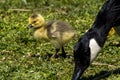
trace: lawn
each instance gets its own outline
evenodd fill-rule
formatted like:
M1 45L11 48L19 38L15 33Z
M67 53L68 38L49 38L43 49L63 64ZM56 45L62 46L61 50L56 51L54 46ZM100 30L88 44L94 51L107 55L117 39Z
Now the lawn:
M1 0L0 3L0 80L71 80L72 75L73 73L74 65L73 52L73 48L75 44L78 41L79 37L85 33L85 31L89 29L93 23L97 14L105 0L27 0L27 4L25 3L21 0ZM71 24L76 31L77 33L75 38L69 43L65 46L65 50L67 53L67 58L63 58L59 56L58 58L50 60L50 56L55 53L55 48L48 42L47 42L40 40L36 40L32 35L32 31L27 28L28 23L28 19L29 17L33 12L37 12L43 15L46 21L51 20L62 20L67 22ZM116 34L109 36L108 35L108 39L105 44L102 50L96 60L90 66L85 72L82 77L81 80L120 80L120 74L119 76L120 70L120 65L119 67L120 61L119 60L120 52L120 42L119 44L120 37Z

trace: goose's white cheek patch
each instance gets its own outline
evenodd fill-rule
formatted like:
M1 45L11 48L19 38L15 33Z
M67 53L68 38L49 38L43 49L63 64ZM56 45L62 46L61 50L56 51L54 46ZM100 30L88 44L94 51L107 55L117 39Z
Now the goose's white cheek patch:
M90 52L91 53L90 56L90 62L91 62L96 58L98 54L101 49L101 48L98 44L95 39L91 39L89 44Z

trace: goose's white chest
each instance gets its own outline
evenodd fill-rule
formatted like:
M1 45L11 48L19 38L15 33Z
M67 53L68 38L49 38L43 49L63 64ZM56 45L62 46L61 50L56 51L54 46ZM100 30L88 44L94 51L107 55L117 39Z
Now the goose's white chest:
M101 49L101 48L98 44L96 40L94 39L95 38L91 39L89 43L90 53L91 53L90 56L90 62L91 62L96 58L98 54Z

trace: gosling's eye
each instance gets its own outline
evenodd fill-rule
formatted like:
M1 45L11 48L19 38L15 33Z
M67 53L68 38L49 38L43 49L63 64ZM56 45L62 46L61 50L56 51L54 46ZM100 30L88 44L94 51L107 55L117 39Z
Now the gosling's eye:
M38 21L33 21L33 23L36 23Z

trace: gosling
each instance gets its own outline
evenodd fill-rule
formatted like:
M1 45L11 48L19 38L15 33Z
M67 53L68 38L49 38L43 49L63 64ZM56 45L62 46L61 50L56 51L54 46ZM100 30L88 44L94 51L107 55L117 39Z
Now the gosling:
M119 37L120 35L120 27L118 26L114 27L113 26L109 32L108 36L111 36L116 33Z
M29 18L29 23L28 27L33 29L34 33L33 31L33 36L37 39L42 40L40 39L50 42L54 45L56 50L55 54L52 55L52 57L57 57L57 55L61 48L62 52L62 57L66 58L66 53L64 49L64 45L74 38L75 34L75 31L70 24L67 23L62 21L56 20L45 22L44 18L39 14L32 14Z

